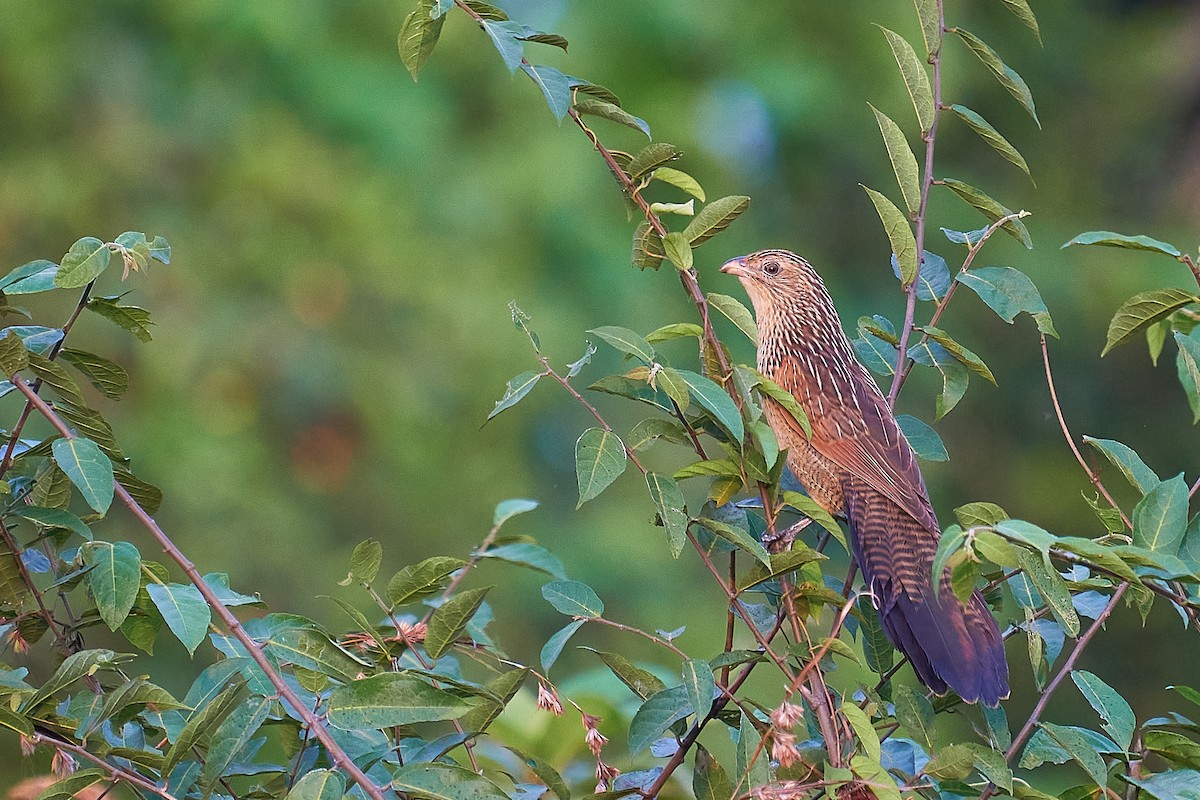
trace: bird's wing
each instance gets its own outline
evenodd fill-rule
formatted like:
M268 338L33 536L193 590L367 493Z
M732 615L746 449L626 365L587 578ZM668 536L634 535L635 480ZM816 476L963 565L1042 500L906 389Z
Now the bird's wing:
M783 357L773 379L796 396L808 415L812 429L811 443L820 454L859 478L895 503L935 537L939 529L913 451L901 432L889 406L872 379L857 361L849 361L849 375L839 375L835 370L824 371L820 384L802 373L803 366L795 357Z

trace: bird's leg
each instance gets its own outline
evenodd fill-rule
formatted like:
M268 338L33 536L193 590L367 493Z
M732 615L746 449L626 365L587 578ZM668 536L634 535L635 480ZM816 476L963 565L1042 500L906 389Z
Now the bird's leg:
M782 531L775 531L769 530L763 534L763 545L771 552L776 553L789 549L799 533L812 523L812 518L804 517Z

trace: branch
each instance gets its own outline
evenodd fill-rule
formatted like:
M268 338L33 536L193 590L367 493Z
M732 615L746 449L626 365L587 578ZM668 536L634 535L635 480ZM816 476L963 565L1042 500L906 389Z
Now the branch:
M151 780L137 773L119 767L90 752L86 748L39 730L33 737L35 744L46 744L58 750L87 760L108 771L112 780L124 782L136 788L157 795L165 800L177 800L174 796Z
M189 560L151 517L120 483L115 483L114 493L165 552L184 572L225 626L246 650L278 692L280 697L291 706L326 749L333 766L344 770L372 800L386 800L382 790L357 766L316 717L289 687L265 656L258 644L245 630L235 615L220 601ZM76 438L74 434L52 408L15 372L9 380L52 425L60 435L67 439Z

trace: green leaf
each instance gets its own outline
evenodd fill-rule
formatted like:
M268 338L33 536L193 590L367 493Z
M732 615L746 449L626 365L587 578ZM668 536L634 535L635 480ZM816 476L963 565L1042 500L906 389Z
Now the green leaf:
M647 365L653 364L656 355L655 350L641 336L626 328L615 326L604 326L586 331L598 337L622 353L635 357Z
M693 254L689 241L682 232L670 232L663 239L664 253L677 269L684 271L692 269L693 263Z
M576 469L579 494L577 509L600 494L620 476L625 469L627 458L624 446L616 433L598 428L590 428L581 435L576 444Z
M1081 670L1073 670L1070 676L1088 702L1104 721L1103 728L1124 751L1129 750L1136 727L1136 721L1134 713L1126 700L1110 686L1093 673Z
M574 634L587 621L584 619L577 619L568 624L551 636L543 647L540 654L540 662L544 673L548 673L557 660L568 641Z
M744 333L757 348L759 343L757 327L752 313L739 301L731 296L715 293L709 293L706 298L710 306L716 309L730 320L740 330Z
M936 111L929 79L922 61L907 41L897 33L878 25L885 37L896 61L913 104L918 122L923 133L930 130L934 122Z
M635 181L643 176L652 172L659 167L681 157L682 153L673 145L663 142L656 142L650 144L634 155L626 168L627 175Z
M927 326L915 328L926 334L932 339L943 347L957 360L970 370L996 385L996 381L994 375L982 360L975 354L952 338L945 331L932 327Z
M1001 0L1018 19L1033 31L1039 43L1042 43L1039 27L1035 16L1032 10L1028 4L1027 0Z
M956 744L951 744L939 749L924 768L925 773L934 777L947 780L964 780L969 775L974 763L974 757L972 751L964 745Z
M1022 106L1031 116L1040 129L1041 127L1030 90L1021 76L1005 64L994 50L971 32L959 28L948 29L959 36L993 74L997 80Z
M724 769L712 754L701 745L697 744L695 748L695 764L692 780L692 789L695 800L727 800L734 796L733 788Z
M136 546L127 542L106 543L97 541L91 550L93 568L88 574L89 587L96 602L98 612L102 620L114 631L118 629L127 617L137 597L140 587L140 554Z
M352 552L350 570L347 577L338 584L346 587L352 583L370 584L375 580L382 560L382 546L376 539L367 539L357 545Z
M804 564L825 559L825 556L797 541L793 545L791 549L778 553L770 554L770 565L757 563L736 581L736 590L740 593L771 579L794 571Z
M600 618L604 611L604 605L592 588L581 582L572 580L558 580L542 585L542 595L556 610L567 616L589 618Z
M928 750L932 749L935 741L934 724L934 711L930 701L906 684L898 684L895 688L895 711L897 720L905 731Z
M874 762L878 762L881 755L881 744L878 733L875 729L866 713L853 702L845 702L840 710L852 728L858 741L858 745L866 756Z
M430 0L421 0L418 8L409 14L403 21L398 38L398 47L400 58L415 82L418 78L419 72L428 60L439 39L444 19L441 15L433 19L430 13L432 9Z
M1062 576L1052 568L1047 567L1042 558L1026 550L1018 548L1016 552L1018 562L1024 574L1028 577L1047 604L1057 620L1061 623L1069 636L1074 637L1079 634L1080 626L1078 615L1072 603L1070 592Z
M133 656L119 655L110 650L98 649L81 651L65 658L53 675L30 697L24 700L18 710L23 713L33 711L42 703L80 679L93 675L101 669L112 667L116 664Z
M345 792L345 780L338 771L326 769L315 769L303 775L293 786L286 796L285 800L341 800ZM421 14L418 10L412 14ZM437 22L441 22L443 18L438 18Z
M975 208L993 223L1014 213L981 191L970 185L955 179L945 178L940 181L957 194L964 200ZM1032 249L1032 242L1026 227L1020 218L1014 218L1006 221L1000 228L1022 243L1028 249Z
M1102 453L1113 465L1117 467L1130 483L1144 495L1152 489L1160 484L1160 480L1156 473L1145 464L1135 451L1120 442L1108 439L1098 439L1085 435L1082 440Z
M913 0L921 26L922 34L927 55L931 55L940 49L941 37L941 20L936 0Z
M751 200L746 196L726 196L706 204L685 229L683 233L694 248L721 232L738 216L745 211Z
M688 696L689 702L698 719L702 718L708 713L712 706L716 688L714 675L711 668L707 662L701 659L687 659L682 666L682 683Z
M83 437L59 438L53 442L52 449L55 462L71 480L91 508L101 514L106 513L112 501L115 485L112 463L93 440Z
M1130 235L1120 234L1108 231L1088 231L1078 235L1061 246L1065 248L1074 245L1093 245L1115 247L1161 253L1179 259L1183 254L1178 248L1171 244L1143 235Z
M917 252L915 238L907 217L886 197L873 189L863 186L874 204L883 225L899 267L902 284L906 287L911 284L918 274Z
M151 321L149 312L145 309L137 306L122 305L119 303L120 297L97 297L90 300L87 305L87 309L109 320L120 327L134 334L137 339L144 343L149 342L153 339L150 330Z
M630 753L635 756L659 738L676 722L691 714L693 710L689 702L687 690L682 685L662 690L648 699L641 705L631 721L629 730L628 745Z
M996 504L984 502L972 502L959 507L954 510L955 515L960 524L965 528L991 526L1004 520L1008 519L1008 514Z
M1200 295L1181 289L1170 288L1144 292L1133 296L1123 303L1110 322L1107 334L1106 345L1101 353L1102 357L1114 347L1145 328L1181 308L1195 302L1200 302Z
M899 187L910 215L916 214L920 204L920 178L918 164L903 132L898 125L885 114L871 105L881 132Z
M529 512L537 508L539 504L536 500L516 498L503 501L496 505L493 517L493 526L499 528L509 519L517 515Z
M80 770L60 779L56 778L50 785L35 796L33 800L69 800L78 796L97 783L111 781L110 775L107 770L93 769Z
M1193 424L1200 422L1200 333L1198 328L1189 335L1185 335L1178 331L1173 332L1178 349L1177 360L1177 371L1180 383L1184 389L1193 413Z
M222 776L249 741L258 733L262 724L277 702L274 697L254 697L232 711L229 715L213 733L200 778L206 782L214 780ZM294 788L289 796L296 793ZM340 795L333 800L341 800Z
M1031 315L1040 331L1057 338L1057 334L1045 303L1033 282L1023 273L1011 267L983 267L959 274L956 280L969 288L1002 319L1011 324L1019 313L1027 313Z
M504 672L485 685L491 695L499 699L499 701L481 698L479 703L466 714L460 717L460 723L465 731L484 731L497 718L511 700L516 696L529 672L528 667Z
M743 441L745 432L741 414L731 397L719 386L711 380L691 371L676 370L686 384L693 399L713 416L713 417L730 435L737 442Z
M525 31L526 26L510 21L501 21L483 20L482 26L502 58L509 71L514 73L521 64L523 56L523 43L519 37Z
M842 529L829 513L811 498L798 492L787 491L783 493L783 502L811 519L831 534L846 548L846 543Z
M772 380L755 371L756 387L760 393L770 398L781 405L796 421L807 437L811 437L811 426L806 414L792 393L784 389Z
M740 717L735 754L735 773L747 781L749 786L762 786L769 782L770 778L769 760L763 742L763 737L755 727L746 714L742 713Z
M557 578L565 578L565 569L559 558L545 548L532 542L524 542L518 541L495 546L482 553L480 557L497 559L543 572Z
M1181 473L1173 478L1162 481L1145 495L1133 509L1133 544L1157 552L1163 552L1173 555L1177 553L1188 524L1188 487Z
M1153 729L1149 729L1143 732L1143 741L1146 748L1162 756L1170 762L1185 767L1200 768L1200 744L1182 734L1176 732ZM1199 772L1196 777L1200 778Z
M680 338L693 337L698 339L703 337L703 330L699 325L692 323L673 323L661 327L647 335L646 339L651 345Z
M686 508L686 503L682 492L674 480L667 476L648 471L646 478L648 489L657 511L659 519L666 532L669 545L673 557L678 558L686 542L686 535L689 519Z
M743 530L720 521L704 517L700 517L694 521L726 541L754 556L761 564L769 569L771 565L770 556L760 542Z
M943 347L935 342L923 342L912 346L908 352L909 356L916 363L936 369L942 377L943 387L936 400L935 409L935 421L941 419L955 407L964 395L969 383L969 374L966 368L950 353Z
M527 371L517 375L507 382L503 397L495 403L493 410L488 415L487 420L490 420L503 411L515 405L531 391L543 374L531 371Z
M869 596L864 595L859 598L856 607L859 617L859 637L868 667L881 676L892 668L896 652L883 630L879 616Z
M111 253L105 243L93 237L84 237L75 242L61 261L59 268L54 277L54 284L60 288L78 288L89 284L99 276L108 265Z
M483 776L459 766L437 762L425 762L406 765L395 770L390 784L392 789L422 800L508 800L508 796L495 784Z
M1106 785L1107 770L1103 758L1097 751L1094 745L1079 729L1042 722L1038 724L1054 742L1064 749L1088 774L1099 785Z
M73 514L61 508L47 508L20 503L10 512L15 516L21 517L32 521L45 528L56 528L70 531L89 541L93 538L91 531L85 523Z
M334 689L329 697L327 711L330 725L347 730L375 729L426 722L457 719L475 706L474 701L430 685L427 681L409 674L393 672L384 672L373 676L352 681Z
M534 773L559 800L571 800L570 790L560 774L551 766L512 746L508 746L508 749L516 755L530 771Z
M578 113L594 116L609 120L641 132L649 138L651 134L648 124L642 119L627 112L615 104L604 100L588 97L583 98L576 96L573 106ZM583 91L582 87L576 87L578 91Z
M661 214L668 213L691 217L695 215L694 200L689 200L684 203L653 202L650 206L650 212L657 214Z
M922 421L910 415L897 415L896 420L905 438L917 456L925 461L940 462L949 460L949 455L941 438L934 429Z
M240 681L228 686L207 703L201 704L191 713L166 754L162 769L162 774L167 774L184 759L193 756L193 749L206 738L240 705L244 702L249 692L245 683Z
M0 371L10 378L17 372L27 368L28 364L29 353L19 335L10 328L0 340Z
M548 106L556 118L561 121L566 115L570 107L571 99L571 93L567 77L560 71L549 66L521 63L521 68L534 82L542 92Z
M211 619L211 610L198 589L193 585L149 583L146 587L148 594L169 628L192 655L205 638Z
M1013 773L1003 753L981 744L970 743L966 745L971 751L973 755L973 765L980 773L985 778L1007 792L1013 792Z
M431 658L438 659L450 648L463 632L483 601L491 586L459 592L437 608L430 617L425 642L425 649Z
M57 264L46 260L36 260L18 267L0 279L0 292L6 295L32 294L56 288L55 277L59 268Z
M1197 796L1196 788L1200 783L1200 771L1193 769L1184 769L1180 770L1169 770L1144 778L1124 777L1131 783L1143 790L1143 793L1157 800L1196 800Z
M414 565L407 566L394 575L387 586L386 593L393 607L416 602L438 593L447 583L452 573L466 566L466 562L456 558L444 556L434 556Z
M703 188L693 177L682 171L669 167L662 166L656 169L653 174L653 179L666 183L682 190L703 203L706 198Z
M1032 178L1027 162L1017 149L989 123L981 116L969 108L958 104L950 105L951 110L991 147L1005 159L1023 171L1028 177Z
M946 261L939 255L926 250L923 254L916 281L918 299L925 301L940 301L949 289L952 281ZM894 345L899 341L893 329L886 337L882 333L873 322L864 329ZM898 280L903 280L897 259L893 253L891 260L892 271ZM875 320L875 318L862 317L859 326L861 332L864 328L863 320ZM884 318L875 315L879 320Z
M662 681L651 673L636 666L619 654L592 650L596 655L600 657L616 677L640 698L646 700L655 694L662 691L666 688Z

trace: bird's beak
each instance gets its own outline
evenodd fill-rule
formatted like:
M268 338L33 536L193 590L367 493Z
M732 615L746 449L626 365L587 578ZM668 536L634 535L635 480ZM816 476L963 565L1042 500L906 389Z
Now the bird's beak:
M745 262L745 257L738 257L728 261L720 268L720 272L734 275L740 278L748 276L749 272Z

